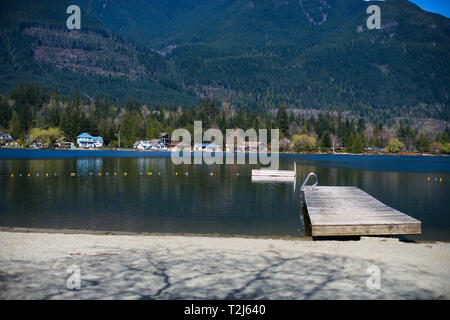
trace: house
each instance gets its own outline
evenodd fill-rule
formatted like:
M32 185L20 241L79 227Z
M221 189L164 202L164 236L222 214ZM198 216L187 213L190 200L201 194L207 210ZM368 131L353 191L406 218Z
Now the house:
M210 145L209 143L205 149L206 152L221 152L222 150L221 146L217 145L218 144L211 143Z
M147 147L146 150L164 151L165 151L169 150L167 148L164 144L160 143L158 143L158 144Z
M194 151L203 151L207 148L205 147L209 144L203 143L196 143L195 145L194 143L193 150Z
M62 137L58 139L56 144L55 145L56 148L61 149L76 149L76 147L74 143L70 141L67 137Z
M41 139L36 139L35 141L34 139L30 145L31 148L39 149L46 148L49 146Z
M0 145L7 145L9 143L13 141L13 140L10 134L2 133L0 133Z
M222 150L221 146L218 145L213 143L197 143L196 145L195 143L193 150L196 151L215 152L221 152Z
M187 152L191 151L191 145L183 142L172 142L168 145L167 149L173 151L182 151Z
M74 143L70 142L60 142L56 143L56 148L63 149L76 149L76 147Z
M103 143L103 138L101 137L93 137L94 143L94 147L99 148L101 148L102 147L104 142Z
M146 141L140 140L133 144L134 149L142 150L146 150L147 147L153 146L151 142L152 141Z
M365 148L364 147L364 151L367 153L381 153L383 152L382 148L381 148L374 146L370 146Z
M168 146L171 141L170 137L168 133L161 133L160 136L160 141L166 146Z
M245 142L246 151L247 150L251 152L257 152L259 151L263 152L267 152L268 148L266 144L262 142L258 142L250 141L249 142Z
M98 148L103 146L103 141L102 137L94 137L92 136L88 133L83 133L77 137L77 142L80 148Z
M233 145L231 144L227 144L226 147L227 152L247 152L245 151L254 152L259 152L257 151L264 152L268 152L268 145L262 142L252 141L246 141L242 144L240 144L234 147L234 151L233 149Z
M168 149L166 147L160 139L150 139L152 140L144 141L138 141L134 144L134 148L136 149L143 150L164 150Z
M163 142L159 139L150 139L151 149L155 150L159 150L166 149L166 147Z

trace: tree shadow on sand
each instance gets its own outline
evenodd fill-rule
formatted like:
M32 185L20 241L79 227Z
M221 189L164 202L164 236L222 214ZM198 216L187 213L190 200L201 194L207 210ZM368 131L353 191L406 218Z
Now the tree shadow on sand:
M420 287L416 282L401 276L406 272L416 272L422 276L427 276L425 270L415 270L410 266L392 266L377 264L370 260L350 258L336 255L312 254L284 257L282 253L273 250L256 252L249 254L238 250L225 253L211 249L194 250L188 247L173 249L154 248L120 251L116 248L92 247L91 253L74 253L63 258L42 261L34 263L26 261L0 261L0 299L252 299L428 299L439 298L434 292ZM68 290L66 286L67 268L73 264L81 268L81 290ZM381 288L377 290L369 289L366 284L368 277L367 268L372 265L377 265L381 271Z

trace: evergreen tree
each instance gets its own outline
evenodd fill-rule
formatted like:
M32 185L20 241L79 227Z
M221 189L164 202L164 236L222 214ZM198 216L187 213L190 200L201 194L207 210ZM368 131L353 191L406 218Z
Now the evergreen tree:
M361 138L361 134L360 136L359 134L354 137L351 147L351 152L354 153L363 153L364 149L364 146Z
M288 129L289 131L289 124L288 117L285 104L283 102L279 107L277 113L277 123L279 128L284 136L289 136Z
M22 129L21 124L18 113L15 111L13 111L11 119L9 125L9 132L13 139L22 139L23 137L23 133Z
M81 104L81 96L80 89L81 88L77 87L74 92L73 98L72 102L75 107L79 107Z
M323 135L323 136L321 140L321 147L328 148L332 147L331 146L330 132L329 134L329 132L325 132Z
M345 139L344 144L347 150L347 151L351 152L352 151L352 147L354 142L354 136L352 132L350 132Z
M366 129L366 125L365 120L364 118L360 118L357 123L357 130L360 131L364 131Z
M417 141L417 149L421 152L427 152L429 149L429 145L430 143L423 132L421 132Z
M444 132L440 134L439 139L439 141L443 144L449 143L450 141L450 129L447 125L446 128Z
M129 147L133 147L134 143L139 139L139 128L140 124L138 122L138 118L139 116L131 112L127 112L124 116L122 121L120 125L120 132L121 146Z
M10 108L6 99L1 99L0 102L0 126L7 128L10 120L11 120L12 113Z
M28 132L28 131L31 126L33 119L31 106L26 104L22 102L16 102L14 106L14 110L16 111L20 121L21 127L22 132Z
M48 109L45 115L45 121L48 127L59 127L60 124L61 114L59 107L55 106L53 106Z
M71 106L73 107L67 107L62 116L60 123L60 127L63 132L68 139L73 140L80 134L83 133L80 129L80 125L81 115L77 107Z
M209 99L203 99L200 105L200 113L199 115L202 122L203 129L207 130L207 129L211 128L212 124L215 123L216 118L218 111L215 102ZM245 114L243 117L243 123L242 129L245 125Z

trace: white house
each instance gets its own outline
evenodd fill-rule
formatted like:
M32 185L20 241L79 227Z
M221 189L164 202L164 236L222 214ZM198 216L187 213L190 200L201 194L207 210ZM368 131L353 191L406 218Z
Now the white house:
M2 133L0 133L0 145L4 144L8 144L8 143L13 141L12 136L11 138L10 134Z
M145 141L141 140L134 143L134 149L143 150L144 150L148 147L153 146L152 142L150 141Z
M94 137L92 136L88 133L83 133L77 137L77 142L80 148L99 148L103 146L103 141L102 137Z
M93 137L94 143L94 147L99 148L101 148L103 145L103 141L102 137Z
M222 151L222 149L219 145L212 143L198 143L194 145L194 151L198 151L213 152L218 152Z

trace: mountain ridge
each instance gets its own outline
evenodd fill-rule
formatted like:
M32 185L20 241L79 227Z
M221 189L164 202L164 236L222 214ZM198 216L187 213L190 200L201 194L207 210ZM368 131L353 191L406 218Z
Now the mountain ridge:
M86 56L98 64L121 70L144 70L139 77L132 79L121 74L96 74L95 83L88 88L82 83L87 76L80 71L58 70L58 58L48 61L36 59L36 42L27 45L34 54L28 68L37 74L33 79L46 74L55 83L81 78L76 82L83 91L100 93L122 99L133 98L156 104L177 104L186 106L197 102L199 98L210 97L244 108L273 108L283 102L292 108L316 108L352 111L366 116L383 117L388 114L433 117L449 120L448 92L450 80L449 50L450 20L442 16L426 12L405 0L377 2L382 11L382 30L367 30L365 23L368 16L365 10L371 2L360 1L312 0L210 1L202 0L170 1L143 0L123 1L81 0L72 2L81 6L83 13L90 7L90 15L83 14L81 34L92 29L107 34L112 40L104 54L112 59L110 63L95 61L96 50L86 49ZM0 40L12 39L17 42L1 61L2 70L14 60L14 48L27 41L22 24L61 25L67 15L57 21L51 16L63 9L64 3L50 10L53 14L46 14L19 10L26 1L17 1L14 7L4 8L9 14L2 24L13 30L12 25L21 25L21 32L6 36L3 30ZM15 75L10 71L0 79L3 88L9 88L27 73L21 70ZM121 41L125 43L130 57L126 64L125 55L115 54ZM40 1L42 12L55 1ZM21 12L19 22L12 19L14 10ZM69 37L69 32L56 41L56 47ZM65 84L66 90L70 90L70 84Z

